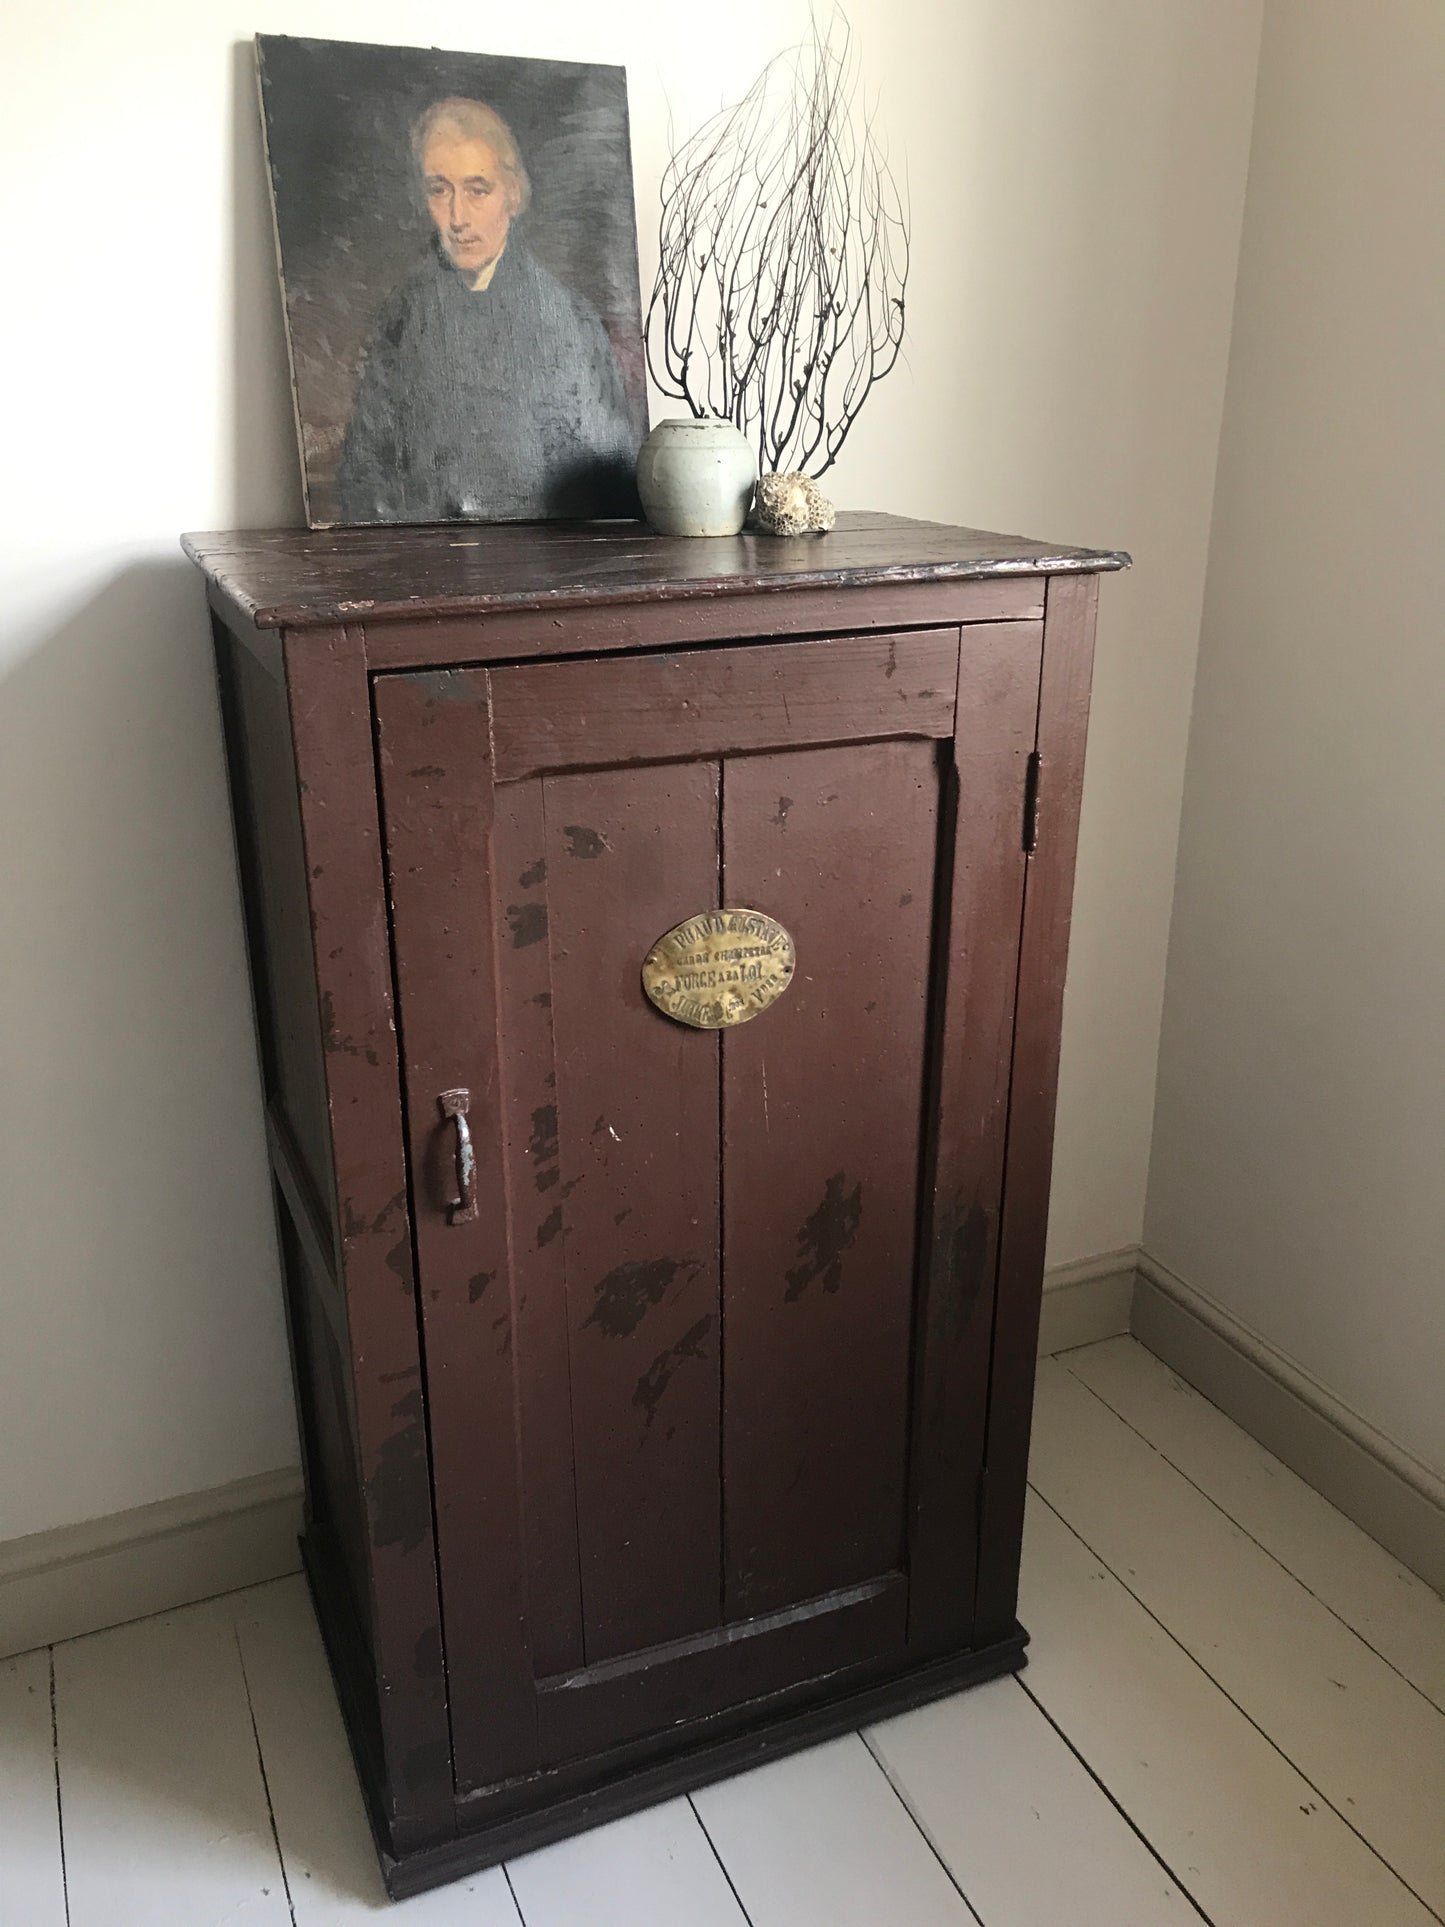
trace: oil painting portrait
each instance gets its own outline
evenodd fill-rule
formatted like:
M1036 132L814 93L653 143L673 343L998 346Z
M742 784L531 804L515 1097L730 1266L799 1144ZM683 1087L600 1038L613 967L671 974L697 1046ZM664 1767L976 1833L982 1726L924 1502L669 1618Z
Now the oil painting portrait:
M511 521L635 514L635 459L647 426L635 225L624 71L611 67L261 36L256 43L309 525Z

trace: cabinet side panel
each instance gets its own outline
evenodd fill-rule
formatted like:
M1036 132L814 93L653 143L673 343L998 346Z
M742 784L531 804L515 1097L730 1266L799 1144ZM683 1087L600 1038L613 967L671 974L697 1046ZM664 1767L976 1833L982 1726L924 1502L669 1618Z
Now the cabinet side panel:
M1008 1129L997 1299L989 1398L984 1501L981 1511L976 1630L980 1640L1002 1636L1013 1623L1016 1602L1052 1157L1059 1051L1090 689L1097 585L1095 576L1054 576L1048 581L1038 716L1038 844L1027 863Z
M356 1470L355 1445L345 1366L326 1308L326 1301L285 1198L278 1190L278 1221L291 1304L290 1328L300 1399L308 1481L307 1528L313 1535L318 1526L335 1551L340 1575L358 1631L369 1640L369 1588L367 1578L365 1524Z
M946 852L940 884L938 975L929 1103L929 1150L924 1222L924 1281L916 1345L909 1644L923 1655L957 1650L972 1639L981 1477L1005 1152L1005 1138L1025 872L1024 821L1029 759L1035 742L1042 638L1039 624L965 626L960 635L959 693L947 801Z
M786 994L756 1019L724 1034L724 1426L727 1617L759 1613L901 1568L927 1003L939 795L938 753L929 741L897 741L730 760L724 765L724 901L773 915L793 934L797 970Z
M335 1258L330 1134L297 782L279 635L236 636L216 619L213 623L257 1029L261 1056L294 1381L306 1476L308 1533L322 1527L344 1572L358 1629L368 1627L369 1615L359 1470L344 1353L345 1317Z
M287 694L281 675L279 638L257 637L256 647L245 645L216 623L217 657L227 729L233 794L266 1096L270 1114L284 1124L319 1209L334 1234L331 1136L300 809ZM276 659L268 669L261 652Z
M544 788L561 1183L539 1196L525 1248L564 1234L586 1659L590 1664L715 1626L719 1612L717 1038L662 1017L643 995L640 964L657 938L692 914L717 907L718 881L717 765L703 762L555 777Z

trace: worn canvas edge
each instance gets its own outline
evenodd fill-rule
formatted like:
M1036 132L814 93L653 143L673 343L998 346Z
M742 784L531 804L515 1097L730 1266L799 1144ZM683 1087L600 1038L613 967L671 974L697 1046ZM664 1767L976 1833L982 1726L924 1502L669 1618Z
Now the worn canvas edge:
M302 1522L303 1492L300 1468L287 1467L210 1489L0 1543L0 1658L69 1639L300 1570L298 1538Z
M317 523L313 513L310 478L292 332L292 322L282 255L279 215L276 202L276 183L271 152L269 115L267 109L264 39L279 37L256 33L251 42L251 63L254 79L254 95L259 121L276 276L276 285L279 292L287 360L287 369L300 474L303 512L308 530L318 530L330 526Z
M1431 1587L1445 1592L1445 1481L1357 1413L1266 1338L1147 1253L1139 1251L1130 1330L1142 1344Z

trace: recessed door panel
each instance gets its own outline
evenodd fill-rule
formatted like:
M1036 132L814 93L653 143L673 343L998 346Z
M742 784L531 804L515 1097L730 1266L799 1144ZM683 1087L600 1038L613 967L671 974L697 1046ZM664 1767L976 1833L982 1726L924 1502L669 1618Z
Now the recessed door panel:
M661 1020L642 992L639 963L655 936L692 910L714 907L718 872L717 766L698 762L550 777L542 781L555 1072L551 1103L541 1106L533 1182L540 1185L531 1248L561 1241L566 1281L570 1378L586 1663L594 1663L717 1626L719 1593L718 1344L719 1335L717 1039ZM529 1237L523 1234L517 1258L525 1273Z
M1012 1003L1023 873L1022 803L1037 693L1038 625L1017 623L963 632L970 678L958 687L958 631L517 668L378 676L376 689L456 1781L463 1792L701 1720L908 1665L912 1620L928 1653L967 1645ZM722 907L753 909L785 926L796 948L792 981L748 1022L717 1030L674 1020L644 994L641 966L659 937ZM747 723L734 754L714 709Z
M915 738L729 760L724 769L724 898L775 915L793 935L796 968L788 992L753 1022L723 1033L725 1327L723 1443L728 1618L742 1618L904 1567L910 1348L939 782L935 744Z

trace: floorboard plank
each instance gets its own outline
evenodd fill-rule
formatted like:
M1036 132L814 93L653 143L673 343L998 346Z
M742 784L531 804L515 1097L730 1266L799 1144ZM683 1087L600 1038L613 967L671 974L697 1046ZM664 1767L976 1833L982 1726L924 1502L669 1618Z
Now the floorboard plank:
M1049 1508L1030 1495L1020 1613L1033 1636L1024 1683L1217 1927L1427 1927L1432 1917L1363 1842Z
M0 1662L0 1920L24 1927L65 1927L65 1901L52 1724L50 1650L40 1649Z
M364 1920L376 1922L389 1909L326 1658L303 1579L297 1575L233 1595L231 1603L262 1760L297 1927L349 1927ZM520 1927L503 1871L496 1867L410 1900L397 1918L409 1927Z
M1131 1338L1116 1338L1075 1351L1060 1361L1418 1689L1445 1711L1445 1601L1217 1408Z
M527 1927L745 1927L746 1919L689 1801L677 1798L509 1862L506 1870Z
M1197 1909L1123 1818L1017 1680L1003 1679L964 1692L872 1728L867 1739L914 1818L988 1927L1163 1927L1163 1923L1198 1922Z
M1445 1785L1445 1718L1062 1365L1044 1360L1039 1372L1031 1478L1041 1494L1093 1551L1339 1812L1356 1828L1430 1907L1445 1912L1445 1827L1441 1823L1441 1790Z
M247 1927L289 1927L290 1915L258 1759L229 1604L221 1599L63 1643L54 1649L59 1772L70 1927L213 1927L243 1917Z
M858 1734L852 1734L699 1791L692 1800L753 1927L877 1927L880 1922L907 1923L907 1927L973 1927L977 1920Z

